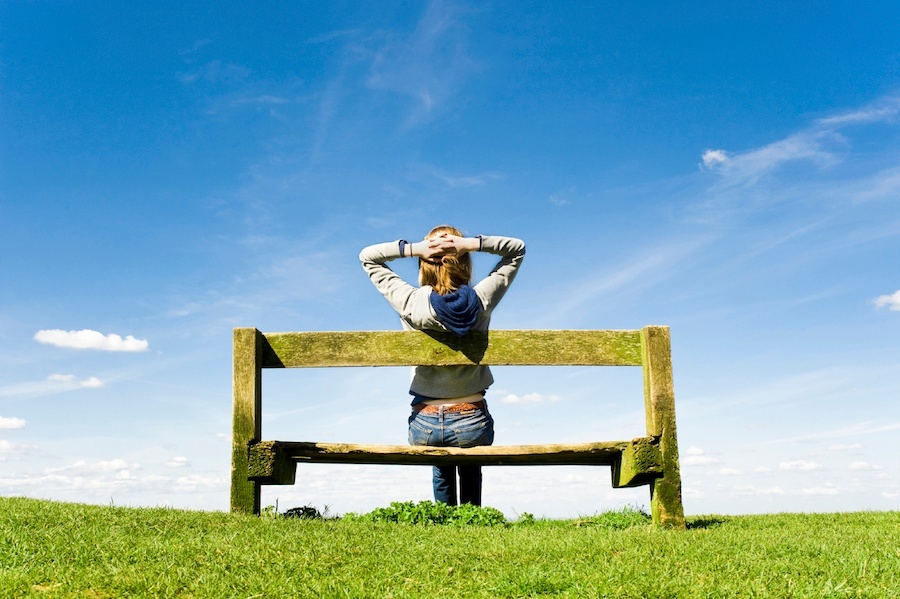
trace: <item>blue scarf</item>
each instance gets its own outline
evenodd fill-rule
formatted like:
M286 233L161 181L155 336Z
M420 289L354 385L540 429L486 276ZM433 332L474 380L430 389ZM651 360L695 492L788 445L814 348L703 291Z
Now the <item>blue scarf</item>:
M445 295L432 292L429 299L440 322L456 335L461 337L471 330L475 324L478 316L483 308L481 302L473 288L468 285L461 285L459 289Z

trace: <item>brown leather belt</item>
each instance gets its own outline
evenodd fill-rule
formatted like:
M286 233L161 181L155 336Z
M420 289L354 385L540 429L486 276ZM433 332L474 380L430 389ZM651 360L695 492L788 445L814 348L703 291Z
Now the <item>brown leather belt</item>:
M485 403L484 400L472 403L466 403L439 405L432 405L421 403L413 406L413 411L417 413L436 414L440 412L442 407L444 413L454 413L475 410L484 408Z

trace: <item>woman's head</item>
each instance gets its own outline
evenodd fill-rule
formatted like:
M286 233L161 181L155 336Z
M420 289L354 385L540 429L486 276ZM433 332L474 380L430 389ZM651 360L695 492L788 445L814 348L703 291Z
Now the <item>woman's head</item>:
M450 254L443 256L439 262L428 262L419 258L419 277L421 285L429 285L438 293L442 295L455 291L462 285L470 283L472 275L472 262L470 254L466 253L461 256ZM425 236L426 240L444 235L463 236L462 232L454 227L447 225L441 225L434 228Z

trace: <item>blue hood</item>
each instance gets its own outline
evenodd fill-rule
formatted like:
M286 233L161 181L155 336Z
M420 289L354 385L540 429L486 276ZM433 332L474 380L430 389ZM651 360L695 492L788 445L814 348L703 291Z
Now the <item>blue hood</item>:
M462 285L458 290L444 295L432 292L429 299L439 321L457 336L462 336L469 332L475 324L478 316L483 308L481 302L473 288L468 285Z

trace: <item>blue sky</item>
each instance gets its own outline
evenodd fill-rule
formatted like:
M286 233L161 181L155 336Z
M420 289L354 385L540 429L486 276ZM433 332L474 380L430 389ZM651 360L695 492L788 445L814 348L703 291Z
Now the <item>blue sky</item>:
M368 243L416 237L445 221L467 232L521 237L529 246L522 272L493 319L493 327L634 329L650 323L670 325L686 511L690 514L895 509L900 505L900 282L896 258L900 245L900 9L896 3L694 3L690 4L490 2L152 3L7 1L0 11L0 494L100 503L227 509L230 450L231 330L242 325L267 331L397 329L396 317L362 272L356 255ZM640 378L635 369L498 369L489 395L500 444L625 439L643 434ZM405 443L406 369L266 372L264 437L300 440ZM566 517L647 501L646 489L613 491L605 468L486 468L484 501L507 512ZM338 514L431 495L428 468L302 466L296 486L266 488L265 504L330 506ZM476 274L490 270L490 260L477 255ZM413 280L412 262L396 268Z

